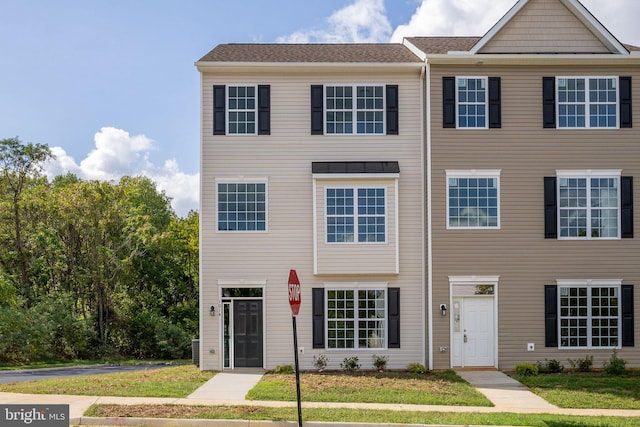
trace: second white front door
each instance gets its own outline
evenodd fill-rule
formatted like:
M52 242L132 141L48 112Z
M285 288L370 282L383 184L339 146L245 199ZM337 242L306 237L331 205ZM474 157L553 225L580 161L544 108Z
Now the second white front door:
M454 302L460 317L456 319L459 324L455 329L452 338L453 362L454 366L471 367L495 366L495 334L494 297L467 297L457 299Z

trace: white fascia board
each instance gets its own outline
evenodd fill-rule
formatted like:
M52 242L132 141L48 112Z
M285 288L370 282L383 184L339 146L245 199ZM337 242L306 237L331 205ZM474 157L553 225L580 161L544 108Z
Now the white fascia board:
M618 66L631 65L636 66L640 65L640 51L634 51L627 55L613 54L471 54L467 52L461 52L445 54L439 54L427 55L426 60L433 65L472 65L477 66L488 65L556 66L569 65L578 65L582 66L597 65L595 66L608 65Z
M528 0L520 0L487 32L477 43L476 43L470 51L471 54L476 54L480 50L512 19L528 2Z
M321 69L339 69L379 71L404 69L405 70L414 70L419 73L423 65L423 62L400 63L366 63L334 62L232 62L199 61L195 63L196 68L201 72L240 70L282 69L285 68L290 70L311 71Z
M406 47L419 58L424 62L426 58L426 54L420 49L412 43L406 38L404 38L402 44Z

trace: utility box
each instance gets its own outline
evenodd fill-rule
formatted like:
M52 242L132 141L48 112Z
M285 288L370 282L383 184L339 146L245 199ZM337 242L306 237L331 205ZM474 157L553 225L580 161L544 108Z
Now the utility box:
M192 363L197 366L199 367L200 366L199 349L199 339L193 339L192 342Z

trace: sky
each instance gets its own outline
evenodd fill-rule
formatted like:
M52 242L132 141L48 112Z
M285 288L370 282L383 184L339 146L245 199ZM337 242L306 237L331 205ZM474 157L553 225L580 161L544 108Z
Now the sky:
M48 144L56 158L44 168L48 177L71 172L84 179L116 180L125 175L144 175L154 180L158 188L170 197L175 211L183 217L191 209L198 210L200 117L199 74L193 64L217 45L224 43L311 43L400 42L404 36L482 36L515 4L515 0L199 0L0 0L0 139L17 137L24 143ZM583 5L622 42L640 46L640 32L635 21L640 14L640 0L582 0Z

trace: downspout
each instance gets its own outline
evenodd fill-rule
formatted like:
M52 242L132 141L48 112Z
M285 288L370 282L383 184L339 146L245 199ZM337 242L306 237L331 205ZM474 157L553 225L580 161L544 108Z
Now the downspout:
M425 172L425 127L424 122L421 128L420 149L421 153L420 157L421 165L421 227L422 231L421 248L421 284L421 299L422 307L424 307L426 302L426 275L425 260L426 250L425 246L426 242L425 235ZM420 77L421 97L420 103L421 109L421 120L424 120L426 114L425 107L426 92L425 91L425 78L426 66L422 66ZM426 328L422 327L422 360L427 366L431 366L426 362L426 351L427 339L430 339L430 333L427 333ZM430 325L429 316L423 314L423 324Z
M427 255L426 259L427 277L427 304L428 326L428 345L429 349L428 360L428 369L433 370L433 279L432 268L433 264L432 231L432 177L431 124L431 103L430 99L431 87L431 74L430 65L427 58L425 64L426 74L425 78L426 82L425 87L426 119L426 164L427 186L426 190L427 204Z
M203 81L204 79L202 71L198 70L200 79L199 91L200 99L200 159L199 206L199 211L200 215L199 222L199 244L198 258L199 270L198 274L199 300L199 349L198 347L199 369L204 371L205 355L204 349L206 340L204 333L204 320L203 313L205 313L204 308L203 259L203 223L202 219L203 209L203 201L204 147L203 140L204 136L203 129Z

